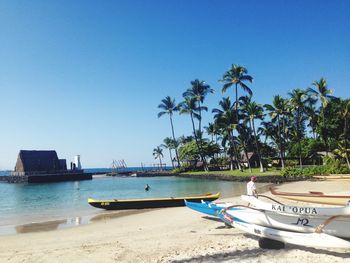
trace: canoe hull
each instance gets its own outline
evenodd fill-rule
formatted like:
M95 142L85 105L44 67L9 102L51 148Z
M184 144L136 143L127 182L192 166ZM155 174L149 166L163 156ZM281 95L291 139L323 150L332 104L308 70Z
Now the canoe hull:
M230 209L225 212L233 218L238 218L248 223L253 224L290 231L309 233L314 232L319 225L324 223L329 217L325 216L313 216L286 214L277 213L269 211L246 208L247 209L233 210ZM340 217L332 221L331 223L324 227L323 232L332 235L345 238L350 238L350 219Z
M187 200L186 201L186 206L191 209L193 210L207 215L214 216L218 217L218 213L223 209L231 205L233 205L228 203L217 204L213 202L200 202L202 203L195 202L191 202Z
M260 197L259 199L253 196L242 195L241 198L245 201L251 204L257 208L266 210L278 213L284 213L298 215L303 216L307 215L314 216L329 216L327 217L338 215L350 215L350 206L338 207L307 207L291 205L286 205L279 203L263 202Z
M318 248L343 248L350 249L350 242L346 241L346 240L323 233L301 233L282 230L277 229L248 223L238 218L233 218L225 212L219 214L221 219L226 223L231 225L241 230L256 236L263 237L279 241L285 243Z
M88 201L91 206L98 208L109 210L119 210L138 209L157 208L172 207L176 207L185 206L185 200L192 202L201 202L202 200L209 201L213 201L219 198L220 192L216 194L212 194L199 196L187 197L166 198L152 199L145 199L123 200L99 200L89 199Z
M347 205L350 200L350 196L346 195L328 195L321 193L309 192L311 193L297 193L279 192L273 189L273 188L269 188L272 194L282 198L297 201L322 204L334 205L338 205L343 206Z

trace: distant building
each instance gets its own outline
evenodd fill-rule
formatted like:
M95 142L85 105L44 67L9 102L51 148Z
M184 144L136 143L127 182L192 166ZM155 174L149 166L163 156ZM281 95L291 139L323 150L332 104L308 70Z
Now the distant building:
M0 176L0 181L5 181L11 183L30 183L53 182L67 181L88 180L92 180L92 173L85 173L83 169L78 169L75 164L71 162L71 169L67 169L66 159L59 159L55 150L20 150L17 159L14 171L9 174L11 175ZM80 158L78 158L78 167L81 167Z
M245 167L249 167L248 161L247 158L248 155L248 157L251 167L255 168L258 167L259 167L259 159L257 154L253 152L247 152L247 155L247 156L244 154L245 153L241 153L241 160L243 164Z
M40 173L53 173L63 171L67 171L66 159L59 159L55 150L42 150L38 151L32 150L21 150L18 155L16 165L14 171L18 173L23 173L23 175L27 174Z

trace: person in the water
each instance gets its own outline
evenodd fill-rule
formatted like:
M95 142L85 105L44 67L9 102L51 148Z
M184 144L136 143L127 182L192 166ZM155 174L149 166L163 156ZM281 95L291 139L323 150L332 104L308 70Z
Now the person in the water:
M146 183L145 190L145 191L149 191L150 190L150 186L147 184Z

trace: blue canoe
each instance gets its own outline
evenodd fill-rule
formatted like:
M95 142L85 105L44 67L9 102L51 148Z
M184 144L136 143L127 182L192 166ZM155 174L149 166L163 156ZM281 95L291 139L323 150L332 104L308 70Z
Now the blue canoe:
M231 205L232 204L227 203L217 204L213 202L208 202L202 201L201 203L191 202L185 200L185 203L187 207L198 212L203 213L208 215L213 216L219 217L219 212L227 207Z

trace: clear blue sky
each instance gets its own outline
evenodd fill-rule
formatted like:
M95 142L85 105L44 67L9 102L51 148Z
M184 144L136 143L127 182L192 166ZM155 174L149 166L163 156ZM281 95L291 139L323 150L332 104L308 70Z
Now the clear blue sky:
M168 117L157 119L157 106L165 96L170 95L180 102L182 93L190 86L190 81L196 78L206 81L217 92L206 99L206 105L211 109L216 107L221 97L221 85L217 82L232 63L245 65L255 80L251 86L257 103L269 103L274 94L285 95L294 88L305 88L321 77L326 77L336 96L350 97L350 1L329 0L271 1L188 1L131 1L34 1L0 0L0 6L0 159L0 169L13 169L19 149L55 149L60 158L66 158L70 162L76 154L81 154L83 167L109 167L113 159L124 159L129 166L139 166L142 161L147 165L158 162L152 157L152 150L171 134ZM191 131L189 116L174 116L176 135L189 135ZM211 113L204 115L204 125L209 121ZM233 89L224 94L233 96Z

